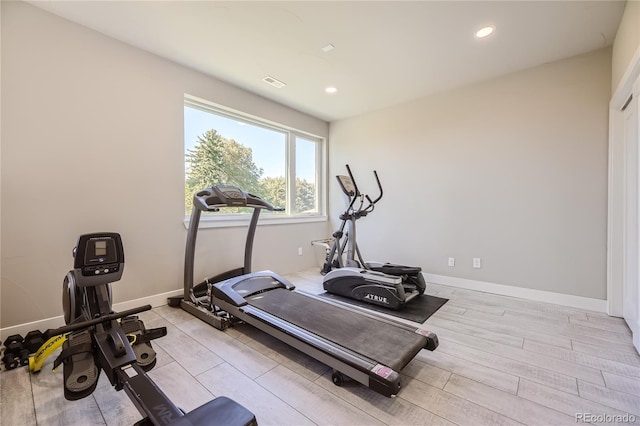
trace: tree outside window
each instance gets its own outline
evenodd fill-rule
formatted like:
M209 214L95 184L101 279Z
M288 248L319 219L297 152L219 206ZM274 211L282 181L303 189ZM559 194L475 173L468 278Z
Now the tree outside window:
M191 214L193 194L199 190L219 184L233 185L267 200L275 206L289 208L286 214L293 215L318 214L317 163L320 140L308 137L303 137L286 129L279 129L258 125L197 106L185 102L185 215ZM249 213L251 209L232 209L225 213ZM296 184L288 185L287 172L289 179Z

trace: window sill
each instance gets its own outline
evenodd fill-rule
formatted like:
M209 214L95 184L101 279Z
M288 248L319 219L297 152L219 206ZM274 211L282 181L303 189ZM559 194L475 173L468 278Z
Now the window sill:
M234 215L228 215L204 216L200 217L199 229L216 228L241 227L247 227L250 221L251 215L247 215L240 218ZM328 219L326 215L295 216L277 217L270 217L265 215L260 217L258 222L258 226L278 225L287 224L298 224L320 222L326 222ZM185 216L183 223L186 229L189 229L190 220L190 216Z

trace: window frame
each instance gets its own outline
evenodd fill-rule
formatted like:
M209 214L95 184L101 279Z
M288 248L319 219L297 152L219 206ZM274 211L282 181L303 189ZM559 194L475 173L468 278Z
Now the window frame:
M327 142L325 137L321 136L280 123L230 108L201 98L185 94L183 102L183 119L184 120L184 107L194 108L226 118L243 122L248 124L283 133L285 134L285 179L287 190L287 196L284 214L262 214L258 225L271 225L316 222L327 221L327 192L326 188L327 164ZM296 144L297 138L316 143L315 156L315 174L317 211L313 213L292 213L295 205L296 183ZM202 214L198 228L209 228L247 226L252 215L240 213L221 213L209 214ZM184 138L184 130L186 125L183 121L183 147L182 151L183 179L186 179L186 142ZM189 229L190 215L184 214L184 226Z

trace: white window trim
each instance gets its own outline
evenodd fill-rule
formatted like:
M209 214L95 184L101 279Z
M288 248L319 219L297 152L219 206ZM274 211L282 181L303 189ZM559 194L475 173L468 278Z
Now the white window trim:
M298 224L303 223L324 222L328 221L327 208L327 190L328 146L326 138L312 133L307 132L276 122L246 113L200 98L185 93L183 104L193 107L250 122L255 125L278 131L287 131L287 154L286 172L289 185L288 192L295 187L295 180L291 178L295 173L295 144L288 139L298 137L318 140L316 156L316 197L318 204L318 212L309 214L286 214L292 206L286 205L285 215L275 215L261 214L258 226L265 225ZM209 215L202 214L198 228L247 227L252 214L226 214L222 212ZM190 215L185 215L183 221L185 228L189 229ZM289 203L289 196L286 202Z
M211 215L202 215L199 224L199 229L230 227L248 227L252 215L248 214L238 218L239 215L234 215L215 214ZM311 215L284 217L271 217L261 214L260 218L258 222L258 226L264 226L290 224L310 223L319 222L326 222L329 218L325 215ZM189 229L190 223L190 217L186 215L183 222L186 229Z

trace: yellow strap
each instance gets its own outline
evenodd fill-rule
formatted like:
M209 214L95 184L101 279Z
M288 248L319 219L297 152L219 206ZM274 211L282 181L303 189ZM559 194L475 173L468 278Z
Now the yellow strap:
M42 368L46 359L62 345L66 339L66 335L63 334L52 337L48 340L36 351L34 355L29 357L29 372L39 372ZM127 336L128 340L131 345L135 344L137 340L137 335L133 334L128 334Z
M46 359L62 345L66 339L66 335L63 334L52 337L48 340L37 350L33 356L29 357L29 372L37 372L41 370Z

